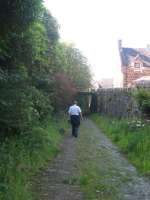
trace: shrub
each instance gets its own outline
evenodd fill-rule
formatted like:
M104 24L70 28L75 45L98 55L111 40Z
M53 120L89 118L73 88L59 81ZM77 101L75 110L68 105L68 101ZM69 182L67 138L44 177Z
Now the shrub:
M147 115L150 116L150 89L147 89L141 88L139 89L135 92L134 93L135 98L136 98L142 112L142 113Z

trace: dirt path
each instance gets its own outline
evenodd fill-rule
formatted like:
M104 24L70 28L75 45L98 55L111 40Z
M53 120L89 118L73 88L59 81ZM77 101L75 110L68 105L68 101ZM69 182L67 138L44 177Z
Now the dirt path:
M79 186L76 183L76 177L78 176L76 164L77 154L77 150L76 146L78 141L69 134L65 139L63 144L62 147L62 151L56 158L53 163L50 163L49 168L41 174L40 173L39 179L36 180L36 186L37 196L36 200L82 200L83 198L83 194L80 190Z
M142 177L138 175L136 170L119 152L117 148L110 141L106 136L102 134L93 122L89 120L85 120L82 124L79 138L72 138L71 135L67 136L62 147L63 151L55 160L49 167L42 175L38 182L37 186L38 194L40 190L40 196L37 200L89 200L87 199L96 200L150 200L150 185L149 181ZM86 169L85 165L88 163L95 163L97 172L101 175L98 181L97 185L104 184L108 186L107 195L102 195L101 191L98 191L96 198L91 198L83 194L78 184L79 183L78 179ZM112 190L112 193L108 192L108 190Z

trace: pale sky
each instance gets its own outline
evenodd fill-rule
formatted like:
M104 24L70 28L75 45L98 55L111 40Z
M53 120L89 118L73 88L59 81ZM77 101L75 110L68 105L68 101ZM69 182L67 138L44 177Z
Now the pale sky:
M92 70L94 74L94 79L99 80L102 78L115 78L115 80L119 80L121 74L120 69L120 61L118 49L118 40L122 38L123 46L128 47L146 47L147 44L150 44L150 0L45 0L45 4L52 14L57 20L60 26L60 35L62 40L68 42L74 43L76 47L80 49L87 58Z

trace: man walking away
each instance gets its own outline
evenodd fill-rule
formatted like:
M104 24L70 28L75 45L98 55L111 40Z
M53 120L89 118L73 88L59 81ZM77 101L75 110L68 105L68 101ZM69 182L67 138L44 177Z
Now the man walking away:
M71 106L70 107L68 112L70 117L72 128L72 134L75 138L76 136L77 138L79 129L80 123L80 119L83 119L82 114L81 108L77 105L77 101L74 101L74 104Z

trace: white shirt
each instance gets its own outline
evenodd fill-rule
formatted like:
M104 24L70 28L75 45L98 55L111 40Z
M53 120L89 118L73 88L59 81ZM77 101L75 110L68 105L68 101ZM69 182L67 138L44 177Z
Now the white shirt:
M81 108L75 104L72 106L70 106L69 111L68 110L69 115L80 115L81 111Z

